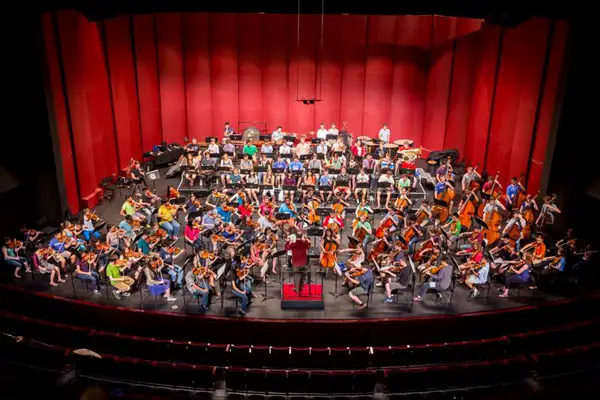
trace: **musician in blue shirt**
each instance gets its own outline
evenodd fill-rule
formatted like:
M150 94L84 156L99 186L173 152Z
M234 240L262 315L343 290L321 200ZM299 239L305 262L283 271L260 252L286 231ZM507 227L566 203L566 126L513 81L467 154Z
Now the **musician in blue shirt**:
M296 156L293 161L289 164L289 169L292 171L302 171L304 168L303 163L299 161L299 160Z
M506 194L508 199L509 204L513 204L516 198L521 189L524 193L525 189L520 182L519 183L516 177L515 177L511 179L511 184L507 186L506 190Z
M290 199L291 198L286 198L284 203L280 205L278 212L281 213L289 213L291 218L295 218L296 216L296 208L292 203Z
M326 187L331 187L332 183L332 178L329 174L327 169L325 169L319 179L319 188ZM324 195L324 191L320 189L320 196L322 201L325 201ZM331 197L333 193L332 189L328 195L327 200L328 202Z

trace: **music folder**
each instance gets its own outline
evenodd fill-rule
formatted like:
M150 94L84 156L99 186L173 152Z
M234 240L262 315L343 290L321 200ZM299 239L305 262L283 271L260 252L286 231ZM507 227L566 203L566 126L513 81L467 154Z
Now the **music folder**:
M283 168L273 168L272 171L273 174L283 173L286 170Z
M254 169L255 172L265 172L267 171L267 167L265 166L256 166Z
M282 190L287 191L295 191L297 189L296 186L290 185L283 185Z
M217 169L217 171L222 172L230 172L232 169L230 167L224 166L218 166Z
M275 218L278 220L285 220L290 219L291 216L290 213L284 213L278 212L275 214Z
M332 186L330 185L321 185L320 187L319 185L319 190L324 191L322 192L327 192L332 191Z
M371 188L370 187L370 182L360 182L356 184L356 188L367 189Z

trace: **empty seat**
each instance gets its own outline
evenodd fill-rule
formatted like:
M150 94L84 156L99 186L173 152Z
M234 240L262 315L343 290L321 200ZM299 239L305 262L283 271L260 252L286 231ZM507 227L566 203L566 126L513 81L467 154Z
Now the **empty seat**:
M285 369L293 362L294 362L293 366L298 367L301 363L296 362L299 361L294 357L293 360L290 354L292 350L290 347L276 346L271 346L270 349L269 363L269 367ZM296 353L294 353L295 357Z
M261 369L246 369L246 391L263 392L269 392L270 386L268 381L266 377L267 373L267 370Z
M275 393L286 394L289 392L288 383L288 374L286 370L281 370L276 369L272 370L267 370L267 379L269 383L269 389L270 387L269 393Z
M377 372L373 370L359 370L354 372L354 385L353 392L358 394L369 393L373 393L375 389L375 385L377 382Z
M232 344L229 348L228 356L228 360L227 364L233 366L242 366L247 367L249 363L250 355L250 345L238 345Z
M330 371L320 370L315 370L310 372L310 385L307 392L315 394L321 394L326 395L331 393L330 388Z
M246 392L246 369L237 367L227 367L225 370L225 381L227 390L235 392Z
M330 384L329 382L330 393L334 394L347 393L349 394L354 392L354 376L353 371L349 370L337 370L335 371L331 371L330 376Z
M304 370L289 370L288 373L288 389L290 393L305 393L309 390L310 384L310 375L308 371Z

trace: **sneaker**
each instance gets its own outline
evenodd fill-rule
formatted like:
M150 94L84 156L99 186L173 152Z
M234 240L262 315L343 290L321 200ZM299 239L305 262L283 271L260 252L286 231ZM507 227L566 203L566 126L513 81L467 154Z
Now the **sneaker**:
M100 295L102 293L98 290L94 290L93 293L97 295Z
M422 301L422 298L419 296L415 296L413 299L413 301L418 301L416 302L421 301Z
M121 292L120 294L117 290L113 290L113 294L116 298L120 300L121 298L122 300L122 297Z
M473 298L477 297L477 296L479 293L479 291L475 288L474 288L471 293L471 298Z
M437 294L436 292L438 299L442 299L443 297L443 295L442 294L438 292Z
M376 285L376 287L382 287L383 285L383 283L381 282L377 282Z
M243 310L242 309L238 310L239 315L241 316L245 316L246 314L247 313Z
M387 297L383 299L383 302L387 304L390 304L394 302L393 298L391 297Z
M124 292L123 291L122 296L127 297L131 296L130 295L130 293L128 292Z
M167 297L167 301L169 302L173 302L177 300L175 297Z

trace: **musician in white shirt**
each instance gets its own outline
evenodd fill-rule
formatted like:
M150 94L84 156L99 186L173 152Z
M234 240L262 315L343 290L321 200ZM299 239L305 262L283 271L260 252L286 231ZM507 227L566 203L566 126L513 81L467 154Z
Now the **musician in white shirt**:
M391 169L386 169L385 173L381 174L378 180L378 183L387 183L386 187L378 187L376 195L377 205L378 210L381 208L380 204L380 200L381 192L385 190L386 192L386 201L385 208L388 208L391 195L395 181Z
M215 139L211 139L209 144L208 146L208 150L209 154L219 154L220 152L219 146L216 142Z
M285 142L282 144L281 144L278 151L279 151L279 154L291 154L291 149L289 145Z
M332 123L330 128L327 133L330 135L336 135L336 137L339 133L338 129L337 129L335 124L333 123Z
M379 134L379 139L385 143L389 143L391 133L389 129L387 124L383 124L383 127L380 129Z
M309 154L310 150L310 144L306 142L304 137L300 137L300 143L297 144L296 149L296 156L298 157Z
M324 123L321 123L319 128L317 131L317 135L316 135L318 139L325 140L328 133L327 129L325 128Z
M316 149L316 153L318 154L322 154L327 155L328 149L328 147L325 141L321 141L318 145Z
M283 140L284 135L283 134L281 125L280 127L279 125L275 131L274 130L271 137L273 142L276 144L280 144Z

